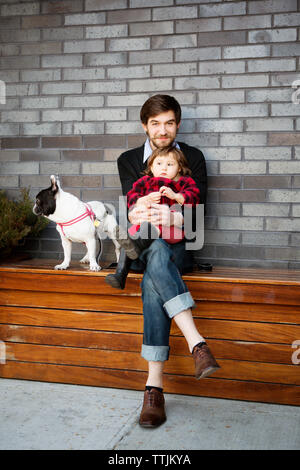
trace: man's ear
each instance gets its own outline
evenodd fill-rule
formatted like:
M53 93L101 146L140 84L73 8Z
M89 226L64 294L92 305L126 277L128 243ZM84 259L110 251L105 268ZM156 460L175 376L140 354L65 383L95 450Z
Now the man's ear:
M181 121L179 121L179 123L177 125L177 129L178 131L181 124Z
M141 123L143 128L146 133L147 133L147 125L143 123Z

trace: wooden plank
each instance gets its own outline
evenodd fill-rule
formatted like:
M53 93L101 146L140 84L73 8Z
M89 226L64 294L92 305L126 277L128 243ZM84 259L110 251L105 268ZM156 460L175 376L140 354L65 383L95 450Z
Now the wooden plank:
M224 266L213 266L212 272L194 271L183 276L185 280L203 281L214 282L218 281L239 283L244 282L255 284L271 284L296 285L300 286L300 270L263 268L240 267ZM4 260L0 261L0 272L23 273L34 272L44 274L53 274L67 276L78 275L88 277L104 277L109 273L114 271L111 269L104 269L96 273L90 271L87 265L80 264L78 261L72 261L69 269L65 271L55 271L53 267L57 264L57 260L51 259L28 259L23 261L19 260ZM132 271L128 274L140 279L143 275Z
M121 302L117 296L103 295L97 295L54 293L50 295L46 292L34 292L3 290L0 289L0 305L7 305L49 308L91 310L97 311L139 313L143 313L142 301L140 297L128 296L125 301ZM196 301L196 308L193 309L193 316L200 318L215 318L237 320L242 320L285 323L294 323L299 324L300 314L300 306L257 304L205 301Z
M300 325L294 325L269 323L244 322L225 320L195 319L195 324L200 332L205 338L224 339L228 339L246 341L264 342L275 343L291 344L295 339L300 338Z
M235 302L225 302L203 301L201 300L196 302L197 307L193 311L193 316L200 318L202 317L206 318L225 319L247 321L252 321L278 323L292 323L299 324L300 320L300 306L282 305L254 304Z
M94 295L71 293L57 293L39 292L4 290L0 290L0 305L36 307L59 309L84 310L108 310L122 312L142 312L142 302L140 296L138 301L133 297L127 297L120 301L120 297L116 296L101 296L99 288L99 294Z
M194 299L197 300L203 300L229 302L240 302L259 304L271 304L294 305L298 307L300 304L300 291L299 286L283 285L264 285L256 284L256 285L240 283L233 283L219 282L215 283L209 282L194 282L190 285L187 281L187 286L190 290Z
M62 294L39 292L0 290L0 306L42 307L44 309L60 309L100 311L114 312L143 313L142 301L140 297L126 297L126 301L121 302L117 296L106 296L78 294ZM300 306L294 306L276 305L218 302L197 301L193 313L194 317L203 318L219 318L223 319L259 321L265 322L294 323L299 324L300 314Z
M7 361L19 361L83 366L88 367L97 367L114 369L147 371L148 367L147 361L142 358L139 353L126 351L112 351L95 349L79 348L73 348L53 346L11 343L7 343L6 348L6 357ZM215 378L220 378L242 380L249 380L262 382L277 383L300 385L300 378L299 369L296 365L276 364L230 360L218 360L221 369L214 373ZM189 375L194 376L194 362L191 356L171 356L169 360L165 364L165 372L170 374Z
M171 393L232 399L294 405L300 406L300 387L296 386L246 381L215 379L211 377L198 381L191 377L185 376L165 374L164 379L164 392ZM7 365L0 365L0 376L6 378L12 378L52 382L78 384L94 386L133 389L143 391L148 373L134 371L60 365L18 362L7 362Z
M114 289L105 283L105 278L101 271L100 272L86 278L81 273L77 275L73 273L71 275L66 272L54 271L49 273L23 272L0 272L0 279L2 288L7 289L16 290L54 292L59 293L63 292L70 293L76 292L78 294L104 294L121 297L131 295L141 295L140 284L141 279L133 274L128 275L126 283L126 290L118 290Z
M94 312L86 312L78 310L60 310L50 309L28 308L0 307L0 323L7 323L23 325L48 326L59 327L80 328L90 330L117 331L124 332L142 333L143 329L143 319L142 315L120 313Z
M133 351L140 352L142 343L142 334L130 333L109 332L75 329L55 328L11 325L0 325L0 339L5 342L38 344L43 345L73 347L95 349L103 349L119 351Z
M104 272L96 273L88 278L88 282L82 282L82 275L49 273L41 274L27 272L25 273L19 272L16 277L16 273L1 271L1 283L4 289L10 289L14 291L18 289L34 291L57 292L84 294L104 294L121 297L131 295L141 296L140 285L141 275L130 274L125 290L121 291L112 288L104 282ZM203 300L233 302L241 302L267 304L275 304L300 305L300 292L299 285L288 284L272 284L270 280L268 284L262 284L247 282L240 282L224 280L215 280L212 283L212 277L208 282L195 277L191 279L187 278L186 283L194 299L199 300Z
M189 280L194 280L195 282L202 281L217 282L221 281L223 282L244 283L272 285L296 285L300 286L300 271L298 270L270 268L271 269L244 267L220 266L214 266L212 272L204 272L194 271L190 274L184 275L184 279Z
M243 361L264 362L287 364L291 364L291 356L293 351L290 345L251 342L209 339L207 342L213 353L217 358L234 359ZM174 348L171 352L176 353L176 349Z
M281 384L274 384L258 382L230 380L216 379L212 377L198 381L197 391L193 393L194 383L194 378L185 376L166 375L164 382L164 392L212 397L254 401L271 403L286 404L300 406L300 390L299 386L293 386Z
M141 315L129 314L121 314L102 312L90 312L44 309L46 310L23 308L22 309L6 308L0 307L0 323L19 324L41 326L52 326L78 328L108 331L113 331L143 333L143 320ZM225 320L200 319L196 318L195 323L201 335L206 338L221 339L227 339L243 341L266 342L272 343L291 344L295 339L300 338L300 325L278 324L251 322L244 322ZM180 331L174 322L172 322L171 335L181 335Z
M6 342L14 342L62 346L129 351L141 352L142 334L130 333L107 332L76 329L10 325L0 325L0 338ZM259 362L266 362L286 364L291 364L291 358L292 350L290 345L265 343L235 341L227 340L214 340L210 339L208 342L211 349L216 357L224 359L232 359ZM188 355L189 351L185 339L181 336L171 336L170 341L171 355Z

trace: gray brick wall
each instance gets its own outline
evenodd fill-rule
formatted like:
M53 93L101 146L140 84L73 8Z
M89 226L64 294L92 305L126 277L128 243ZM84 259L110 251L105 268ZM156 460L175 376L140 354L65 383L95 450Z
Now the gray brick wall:
M185 0L88 0L34 1L0 0L0 78L6 85L6 104L0 104L0 185L12 197L18 197L20 187L30 187L32 196L48 185L51 172L60 174L64 188L84 200L98 199L115 204L121 192L115 161L121 152L143 143L144 135L139 120L139 108L147 98L158 92L173 94L182 105L183 118L179 139L199 147L206 157L209 179L208 202L205 223L205 246L197 255L199 259L225 265L300 268L300 107L297 88L292 88L293 82L300 79L300 0L241 1ZM27 240L24 249L38 257L62 257L62 250L54 227L51 223L39 239ZM73 249L76 257L83 249L78 245ZM106 243L107 253L111 253L111 245Z

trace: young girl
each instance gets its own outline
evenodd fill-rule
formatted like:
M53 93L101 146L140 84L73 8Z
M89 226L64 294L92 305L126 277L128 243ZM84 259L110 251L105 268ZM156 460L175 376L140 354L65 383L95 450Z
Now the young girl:
M191 172L188 167L186 159L183 153L175 147L172 148L158 149L153 152L148 161L147 168L144 173L146 175L135 182L132 189L127 193L127 202L129 211L133 205L145 205L153 203L165 204L171 207L176 203L180 205L188 204L194 206L200 202L200 192L194 180L189 176ZM174 226L158 226L157 229L160 236L169 243L177 243L184 239L184 231ZM129 233L132 237L140 228L140 226L132 226L129 230Z
M145 171L145 175L134 183L132 188L127 194L127 203L129 211L134 205L148 205L153 203L167 204L170 208L176 203L180 205L188 204L194 206L200 202L200 192L195 182L189 175L191 173L184 155L180 150L174 147L155 150L148 160L147 167ZM126 278L130 264L130 260L137 259L142 251L150 246L154 239L160 236L167 242L171 244L181 242L184 238L184 229L173 226L154 226L146 222L140 225L132 225L128 231L117 225L115 234L117 240L125 251L127 259L120 258L115 274L111 274L106 277L106 282L113 287L124 289ZM125 269L120 269L122 265Z

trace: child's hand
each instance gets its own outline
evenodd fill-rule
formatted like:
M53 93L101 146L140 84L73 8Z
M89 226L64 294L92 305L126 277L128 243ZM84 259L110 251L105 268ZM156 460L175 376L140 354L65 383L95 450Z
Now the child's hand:
M163 185L160 189L160 191L162 194L162 195L167 197L172 200L174 200L180 204L182 205L183 204L185 199L183 195L180 193L175 193L171 188L164 186Z
M171 188L164 186L163 185L160 189L160 193L164 196L168 197L170 199L174 200L176 198L176 194Z

